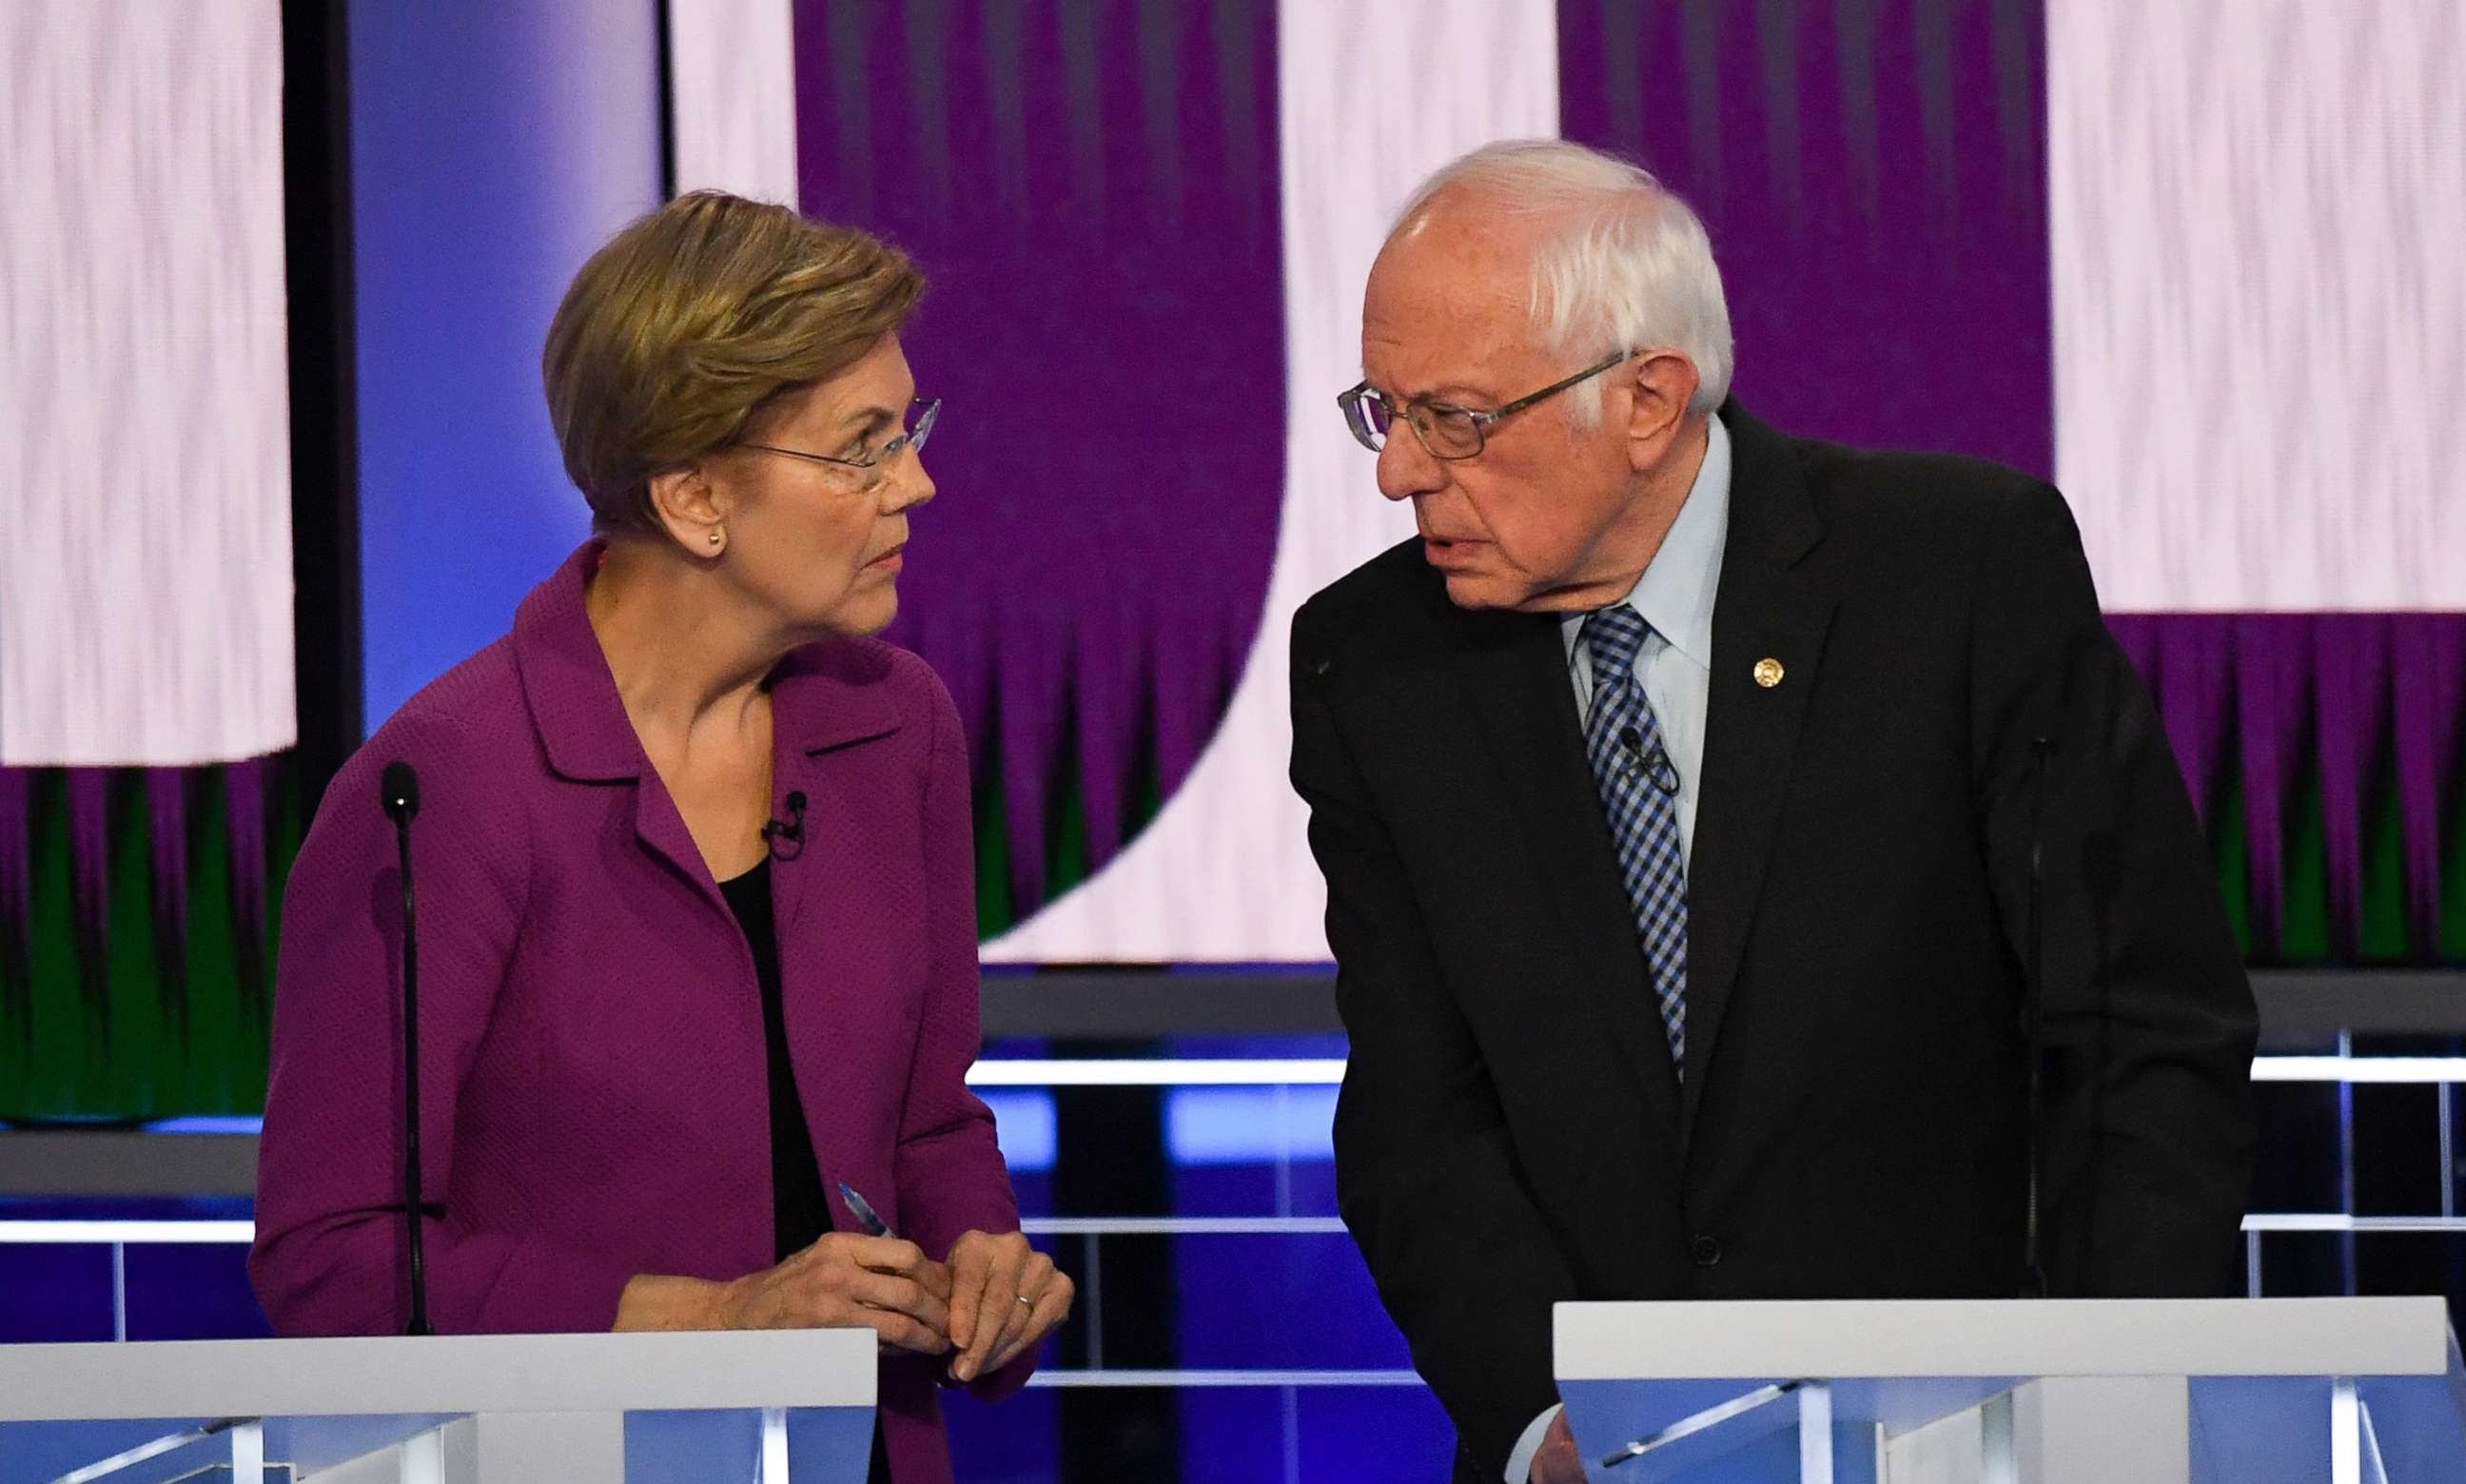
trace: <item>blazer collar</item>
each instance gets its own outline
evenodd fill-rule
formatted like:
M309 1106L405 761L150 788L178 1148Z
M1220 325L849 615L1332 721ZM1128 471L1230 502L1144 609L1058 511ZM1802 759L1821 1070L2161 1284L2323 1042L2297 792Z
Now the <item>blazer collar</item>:
M516 611L511 646L532 720L551 767L572 781L639 780L652 770L616 689L615 679L585 611L585 593L605 551L604 543L595 540L579 547L551 576L527 595ZM893 651L868 640L810 644L783 660L772 678L775 755L783 761L889 734L902 721L886 680Z
M567 779L589 782L634 781L633 813L637 838L720 911L728 908L681 815L640 745L584 607L584 595L605 549L602 542L588 542L519 605L511 643L532 719L552 769ZM825 788L849 785L819 755L897 731L902 720L890 678L896 650L869 639L817 643L790 653L771 675L773 742L772 819L803 818L787 804L793 794L813 812L793 860L811 848L825 856L853 847L819 822L830 811ZM817 866L773 873L774 907L782 933L795 926Z
M849 766L841 751L892 734L903 724L890 674L896 650L867 639L809 645L786 658L773 675L773 774L772 816L774 820L797 819L804 832L793 859L813 855L818 859L773 871L774 901L781 933L796 928L815 892L808 888L818 873L824 881L869 868L864 846L830 822L845 816L845 796L877 775ZM790 805L795 795L802 808Z
M817 643L791 653L773 672L771 680L776 756L783 761L799 753L809 757L891 734L906 721L891 678L896 649L872 640L856 639Z
M614 678L585 611L585 593L606 549L595 539L581 546L548 578L524 598L517 610L512 632L513 655L532 721L552 768L561 776L579 782L638 778L651 770L616 690Z
M1731 486L1730 528L1724 551L1733 557L1744 550L1779 569L1792 568L1823 540L1825 529L1790 439L1747 413L1734 397L1724 403L1718 415L1729 432Z

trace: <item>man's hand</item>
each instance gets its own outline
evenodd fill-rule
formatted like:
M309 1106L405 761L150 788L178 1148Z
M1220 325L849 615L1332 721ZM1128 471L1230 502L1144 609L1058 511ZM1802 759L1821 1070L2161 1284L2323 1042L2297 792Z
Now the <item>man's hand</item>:
M1565 1413L1562 1409L1547 1428L1542 1444L1535 1453L1529 1474L1532 1484L1584 1484L1585 1473Z
M949 1257L948 1336L954 1354L950 1366L951 1378L965 1384L1006 1364L1044 1338L1068 1316L1075 1295L1075 1285L1017 1231L996 1234L970 1230L953 1245Z

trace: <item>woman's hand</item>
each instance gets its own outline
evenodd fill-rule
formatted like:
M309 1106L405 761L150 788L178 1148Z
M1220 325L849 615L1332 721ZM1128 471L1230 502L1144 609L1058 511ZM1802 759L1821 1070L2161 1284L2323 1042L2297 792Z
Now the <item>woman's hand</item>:
M718 1328L733 1329L873 1327L885 1345L936 1356L949 1351L947 1290L920 1249L906 1240L834 1232L777 1265L723 1286L713 1308Z
M725 1284L646 1274L632 1279L620 1299L615 1329L701 1329L872 1328L886 1345L933 1356L948 1353L948 1274L910 1242L833 1232L777 1265Z
M1075 1285L1018 1231L997 1234L970 1230L953 1246L949 1259L948 1336L956 1352L949 1368L952 1379L964 1383L1005 1365L1042 1340L1068 1316L1075 1297Z

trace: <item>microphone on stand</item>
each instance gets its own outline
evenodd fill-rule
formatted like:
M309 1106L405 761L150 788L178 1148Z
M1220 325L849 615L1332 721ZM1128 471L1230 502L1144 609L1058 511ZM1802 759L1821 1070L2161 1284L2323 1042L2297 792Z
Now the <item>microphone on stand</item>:
M2112 911L2121 884L2122 867L2119 838L2113 828L2099 828L2085 834L2080 846L2081 884L2086 897L2090 973L2096 988L2096 1013L2098 1023L2106 1024L2111 1017L2112 976L2106 971ZM2108 1037L2099 1035L2090 1064L2090 1126L2103 1127L2109 1066ZM2096 1199L2097 1187L2095 1152L2086 1183L2090 1198L2085 1204L2080 1228L2089 1234L2097 1231ZM2082 1244L2084 1270L2096 1260L2096 1249L2086 1238Z
M773 860L793 861L802 853L804 838L805 795L800 791L792 791L785 796L784 802L791 819L784 822L775 820L766 822L760 832L767 843Z
M408 1335L430 1336L424 1266L418 1075L420 1059L417 1022L417 966L415 917L415 901L409 828L419 808L419 787L415 770L406 761L396 760L386 765L381 777L381 805L395 826L402 894L402 1002L403 1006L405 1164L403 1180L407 1227L411 1309Z
M2044 1086L2041 1037L2041 1000L2044 990L2044 841L2049 762L2055 744L2048 736L2036 736L2030 742L2034 757L2034 790L2028 859L2029 878L2025 936L2028 962L2025 970L2023 1029L2027 1049L2027 1175L2024 1260L2020 1297L2040 1299L2050 1294L2044 1261L2041 1207L2044 1156Z

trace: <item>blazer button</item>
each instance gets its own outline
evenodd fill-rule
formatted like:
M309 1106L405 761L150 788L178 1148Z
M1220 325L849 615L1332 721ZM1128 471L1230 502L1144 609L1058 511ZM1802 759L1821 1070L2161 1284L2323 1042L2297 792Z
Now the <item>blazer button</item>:
M1708 1235L1698 1235L1693 1239L1690 1245L1690 1251L1693 1262L1699 1268L1710 1269L1718 1265L1724 1253L1723 1244L1715 1237Z

